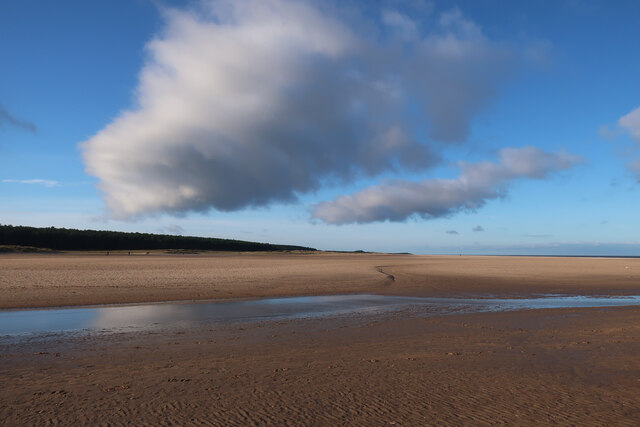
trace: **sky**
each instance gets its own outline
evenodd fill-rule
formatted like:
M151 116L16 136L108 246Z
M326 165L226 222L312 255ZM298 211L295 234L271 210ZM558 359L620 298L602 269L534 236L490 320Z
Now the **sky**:
M384 0L376 1L238 0L178 0L44 1L0 2L0 224L148 232L214 237L309 246L325 250L357 250L429 254L640 255L640 25L640 4L635 1L558 0L537 2Z

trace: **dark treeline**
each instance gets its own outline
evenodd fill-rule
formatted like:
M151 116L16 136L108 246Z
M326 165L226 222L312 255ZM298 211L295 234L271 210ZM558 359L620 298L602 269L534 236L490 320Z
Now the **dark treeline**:
M272 251L295 250L315 250L307 247L252 242L236 240L141 233L135 233L108 231L82 230L50 227L45 228L5 225L0 225L0 245L8 245L27 246L57 250L132 250L177 249L225 251Z

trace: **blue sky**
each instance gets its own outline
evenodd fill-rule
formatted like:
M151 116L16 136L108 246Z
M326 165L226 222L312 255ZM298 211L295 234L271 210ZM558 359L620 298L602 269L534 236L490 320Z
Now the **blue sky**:
M5 224L175 233L305 245L325 249L433 253L640 255L640 228L636 219L640 206L640 31L638 2L573 1L521 2L434 1L326 2L267 0L178 2L141 0L100 2L27 0L0 4L0 223Z

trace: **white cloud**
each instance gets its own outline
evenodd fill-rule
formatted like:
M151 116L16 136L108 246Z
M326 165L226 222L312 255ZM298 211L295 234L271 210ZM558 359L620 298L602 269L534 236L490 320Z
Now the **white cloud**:
M116 218L163 212L178 214L188 211L205 211L211 208L226 211L296 200L298 195L363 176L375 176L391 170L423 170L432 166L439 158L427 141L415 141L413 126L428 122L431 138L441 141L462 141L468 136L471 119L491 100L504 78L510 75L515 58L513 50L487 38L478 26L455 11L442 15L436 28L406 44L401 59L388 43L372 35L370 24L343 17L342 12L311 1L264 0L204 0L200 9L187 11L167 10L165 30L147 45L148 59L140 74L136 106L124 112L82 145L87 172L97 177L108 207ZM413 33L411 23L389 10L386 21ZM409 112L414 105L424 113L418 120Z
M382 11L382 22L397 32L400 37L406 40L414 40L419 36L417 24L412 19L396 10L386 9Z
M414 215L427 219L449 216L460 211L472 211L481 207L489 200L503 197L512 181L521 178L542 179L554 172L568 169L581 162L582 158L565 153L547 153L534 147L502 149L499 154L499 162L460 163L461 173L456 179L434 179L417 182L397 180L370 187L351 195L341 196L332 201L317 204L312 213L312 217L330 224L365 223L380 221L404 221Z
M53 180L39 179L29 179L25 180L11 179L3 179L2 182L5 183L27 184L31 184L42 185L46 187L52 187L57 186L60 184L58 182Z
M640 106L624 116L618 120L618 125L626 131L627 131L633 140L640 143Z

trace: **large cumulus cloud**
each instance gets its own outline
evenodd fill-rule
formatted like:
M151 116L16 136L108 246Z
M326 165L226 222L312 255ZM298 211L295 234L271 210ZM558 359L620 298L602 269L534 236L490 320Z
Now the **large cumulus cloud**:
M548 153L534 147L506 148L499 151L499 162L460 163L461 173L456 179L427 179L417 182L398 180L370 187L351 195L341 196L332 201L317 204L313 211L313 217L324 222L332 224L363 223L378 221L403 221L414 215L428 219L448 216L460 211L478 209L489 200L499 198L505 195L510 183L518 178L542 179L554 172L568 169L581 162L582 158L566 153Z
M107 205L115 216L126 217L159 212L177 213L215 209L226 211L295 200L299 194L360 177L400 170L425 170L439 160L433 143L463 141L468 133L471 119L488 103L515 65L515 50L486 37L479 27L456 11L441 14L426 28L399 11L383 9L377 19L369 21L350 6L348 18L329 4L307 1L269 0L206 1L196 10L165 10L166 29L147 45L148 59L140 73L135 106L125 111L82 145L87 172L97 177ZM415 129L426 126L420 134Z

